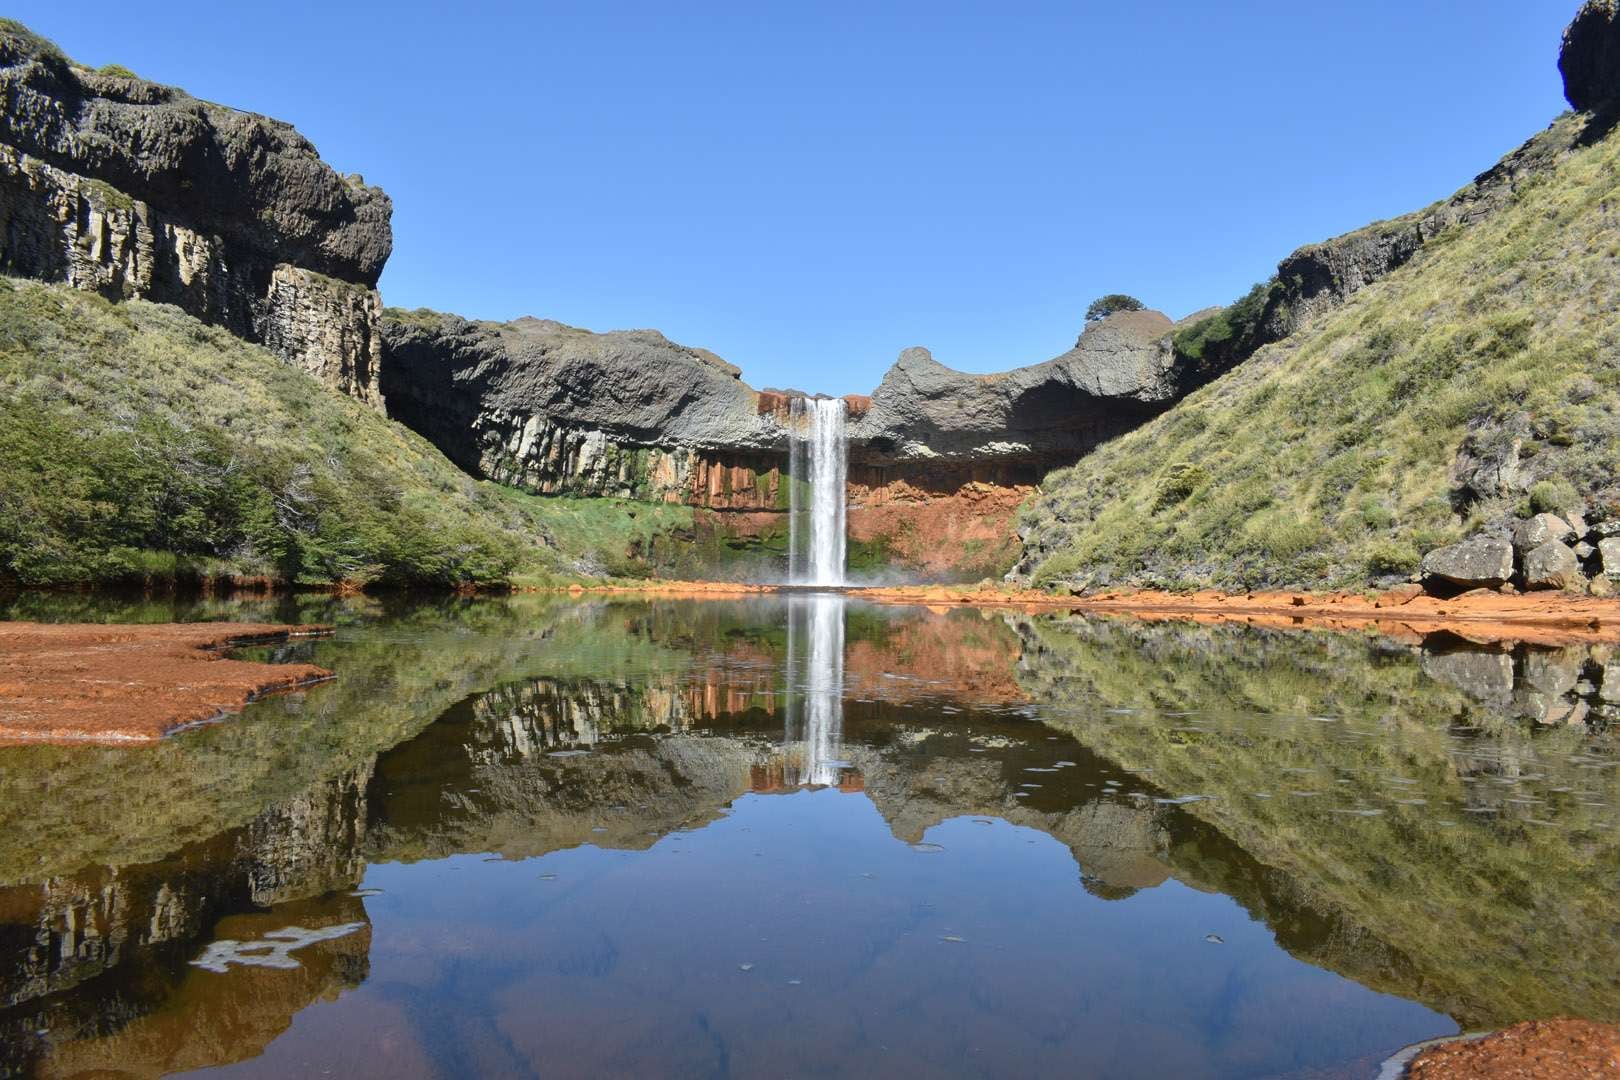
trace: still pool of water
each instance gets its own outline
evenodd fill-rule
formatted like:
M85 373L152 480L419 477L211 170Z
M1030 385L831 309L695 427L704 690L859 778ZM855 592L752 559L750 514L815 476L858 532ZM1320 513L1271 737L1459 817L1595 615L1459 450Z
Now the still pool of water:
M257 1076L831 1076L1368 1077L1403 1044L1550 1014L1620 1020L1620 787L1602 692L1603 649L1484 649L1451 639L1422 641L988 611L881 608L823 595L737 602L488 600L409 605L374 601L150 606L30 600L10 617L322 619L340 624L336 637L254 654L313 660L339 672L336 682L253 705L241 717L140 748L4 746L0 757L0 1072L18 1076L157 1075L194 1070Z

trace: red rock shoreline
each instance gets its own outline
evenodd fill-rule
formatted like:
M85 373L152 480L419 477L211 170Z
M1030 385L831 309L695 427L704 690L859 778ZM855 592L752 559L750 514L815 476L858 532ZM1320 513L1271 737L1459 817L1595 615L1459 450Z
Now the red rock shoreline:
M1120 591L1071 596L996 587L931 585L884 587L851 587L837 590L848 597L880 603L932 607L968 606L1118 615L1148 620L1175 619L1293 629L1320 629L1354 632L1375 631L1403 639L1447 631L1477 642L1514 641L1551 645L1620 642L1620 600L1557 592L1512 593L1478 590L1447 599L1426 595L1414 587L1373 594L1350 592L1269 591L1251 593ZM653 581L642 584L570 587L573 595L641 595L674 598L728 598L796 591L782 586L703 582Z
M265 664L224 658L221 650L330 633L330 627L232 623L119 625L0 622L0 742L36 741L117 743L154 741L183 728L215 720L266 694L289 691L334 677L331 671L308 664Z

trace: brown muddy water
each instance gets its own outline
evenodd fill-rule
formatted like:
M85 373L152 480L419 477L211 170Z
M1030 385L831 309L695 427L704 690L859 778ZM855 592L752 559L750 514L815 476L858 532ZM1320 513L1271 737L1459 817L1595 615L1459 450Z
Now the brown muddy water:
M1407 645L1371 637L965 610L944 614L801 595L728 601L490 599L413 605L362 600L168 605L23 598L0 610L8 618L297 620L339 623L335 637L252 653L334 668L337 681L146 747L0 747L0 1075L154 1076L195 1070L249 1076L826 1076L1371 1077L1384 1057L1416 1040L1558 1014L1620 1021L1620 761L1607 725L1620 702L1620 668L1601 648L1482 650L1454 638Z

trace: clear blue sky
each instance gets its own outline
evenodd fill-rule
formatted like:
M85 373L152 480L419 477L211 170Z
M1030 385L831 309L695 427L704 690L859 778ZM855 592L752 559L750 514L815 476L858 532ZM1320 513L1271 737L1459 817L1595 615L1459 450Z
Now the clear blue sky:
M984 372L1050 358L1073 344L1089 300L1124 290L1175 316L1235 298L1297 246L1413 209L1455 190L1564 109L1556 66L1558 38L1577 0L1383 0L1321 5L1288 0L949 4L672 4L236 3L24 0L6 10L90 65L116 62L205 98L293 121L340 171L359 171L394 197L395 252L380 284L387 303L496 319L532 314L597 329L651 326L739 363L750 383L840 393L870 390L901 348L922 343L952 367Z

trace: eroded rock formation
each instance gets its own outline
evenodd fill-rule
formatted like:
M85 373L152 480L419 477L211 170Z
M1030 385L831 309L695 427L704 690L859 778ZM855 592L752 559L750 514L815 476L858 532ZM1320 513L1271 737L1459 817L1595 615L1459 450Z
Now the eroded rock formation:
M1565 96L1573 108L1585 111L1597 109L1620 97L1620 8L1614 0L1587 0L1564 33L1559 66L1565 85Z
M594 333L549 320L526 318L503 324L469 321L454 315L389 310L382 325L388 352L382 382L391 415L433 441L451 460L472 473L539 493L639 497L726 509L775 508L780 500L778 466L785 463L786 429L768 412L772 401L741 382L739 370L707 350L678 345L652 329Z
M74 64L49 43L11 25L0 33L0 270L68 284L116 299L141 298L171 304L269 348L342 391L379 406L380 302L374 287L392 247L390 199L357 176L341 176L321 160L313 145L288 124L194 99L180 90L122 74L98 73Z
M1158 311L1119 313L1089 325L1072 349L1046 362L988 375L968 375L939 364L925 348L906 349L870 397L870 410L851 426L852 461L867 465L930 461L1041 465L1072 458L1108 436L1132 428L1170 402L1175 395L1169 337L1174 324Z

